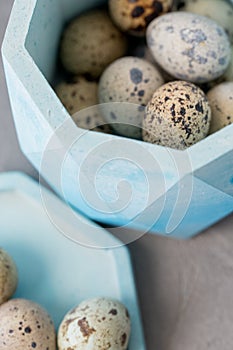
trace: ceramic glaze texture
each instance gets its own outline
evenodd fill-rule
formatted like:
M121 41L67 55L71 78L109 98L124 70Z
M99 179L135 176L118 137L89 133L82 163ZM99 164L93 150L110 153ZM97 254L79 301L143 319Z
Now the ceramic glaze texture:
M10 99L19 141L23 152L44 177L56 192L80 211L90 218L116 226L125 225L129 228L136 228L145 232L149 231L175 237L187 238L199 232L233 211L232 158L233 125L232 124L183 151L173 150L160 146L107 134L83 131L75 125L49 84L53 80L59 40L64 24L75 15L99 5L104 1L92 0L85 1L67 0L33 0L16 0L10 19L3 46L3 57Z

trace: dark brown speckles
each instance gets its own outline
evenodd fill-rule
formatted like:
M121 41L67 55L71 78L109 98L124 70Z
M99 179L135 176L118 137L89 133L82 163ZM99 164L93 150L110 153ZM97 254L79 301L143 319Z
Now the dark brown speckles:
M126 342L127 338L127 337L126 333L123 333L121 337L121 346L124 346Z
M24 328L24 332L28 334L31 333L31 328L28 326Z
M80 330L84 337L85 337L89 338L91 334L92 334L97 331L92 327L90 327L88 322L86 318L86 317L81 318L83 319L78 320L78 325L80 328Z
M139 92L138 90L138 96L143 97L145 93L145 91L144 90L140 90Z
M203 113L204 112L202 103L200 102L198 102L195 106L196 111L199 111L197 112Z
M183 149L202 139L207 134L209 126L210 110L204 94L200 89L191 83L182 81L176 82L175 81L167 84L157 90L153 96L152 100L148 106L146 112L146 116L143 121L143 139L148 142L157 143L165 146L179 149ZM207 119L205 121L205 114Z
M181 115L184 116L186 115L186 109L183 107L181 107L180 112Z
M140 17L145 11L145 9L141 6L137 6L132 10L131 15L133 18Z
M37 347L37 343L36 342L32 342L31 345L32 348L36 348Z
M176 114L175 109L175 105L174 102L170 108L171 113L172 117L175 117Z
M111 309L109 312L109 314L116 316L118 314L117 309Z

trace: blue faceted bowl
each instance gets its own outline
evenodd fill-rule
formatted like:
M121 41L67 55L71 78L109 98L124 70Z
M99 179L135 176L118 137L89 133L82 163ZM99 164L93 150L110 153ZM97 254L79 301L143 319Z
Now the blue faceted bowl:
M2 52L11 105L21 149L34 166L53 188L55 192L74 208L92 219L118 228L119 233L122 227L136 229L142 233L149 232L181 238L191 237L224 217L233 211L233 125L228 126L182 152L160 146L112 135L94 132L87 132L77 127L73 122L51 87L54 80L59 42L62 29L69 19L85 10L101 5L105 1L97 0L16 0L12 12L4 40Z

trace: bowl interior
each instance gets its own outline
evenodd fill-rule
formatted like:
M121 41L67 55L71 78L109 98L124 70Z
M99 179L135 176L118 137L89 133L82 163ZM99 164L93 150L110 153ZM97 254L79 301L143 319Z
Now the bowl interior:
M106 2L103 0L89 0L85 1L69 0L42 0L37 2L32 16L25 43L25 47L36 64L49 82L51 82L54 78L56 66L59 43L62 29L71 18L89 9L97 7Z

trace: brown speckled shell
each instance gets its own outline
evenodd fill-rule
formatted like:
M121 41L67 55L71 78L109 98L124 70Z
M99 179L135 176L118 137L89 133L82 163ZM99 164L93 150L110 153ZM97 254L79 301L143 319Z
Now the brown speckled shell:
M83 302L67 314L60 325L58 333L58 346L59 350L84 350L86 349L101 350L111 349L116 350L126 350L130 335L130 320L128 312L124 305L117 301L107 298L95 298Z
M93 81L88 81L84 76L78 76L74 77L73 81L68 83L66 82L62 82L58 85L55 88L56 93L78 127L89 130L97 131L101 132L110 133L111 131L110 127L107 125L102 116L99 112L97 107L98 101L97 95L98 89L98 84Z
M147 107L143 123L143 140L149 142L181 150L186 148L194 144L204 138L208 133L211 117L211 111L206 96L200 88L191 83L183 81L174 81L164 85L157 89Z
M16 289L18 279L16 266L14 262L7 252L0 248L0 305L6 301L12 296Z
M216 86L207 93L207 97L212 111L212 118L210 128L210 133L216 132L222 128L233 123L233 82L226 82Z
M99 77L105 68L112 62L126 53L127 47L127 41L125 37L113 23L106 11L94 10L80 16L73 20L64 31L61 41L60 55L62 63L66 70L76 75L83 74L88 74L94 77Z
M9 350L17 349L18 350L56 350L56 336L53 322L45 310L35 303L31 301L23 299L13 299L0 306L0 349Z
M157 0L159 1L151 0L110 0L109 5L110 13L113 20L119 28L123 31L136 36L143 36L149 23L155 18L166 13L170 10L172 6L173 0Z

